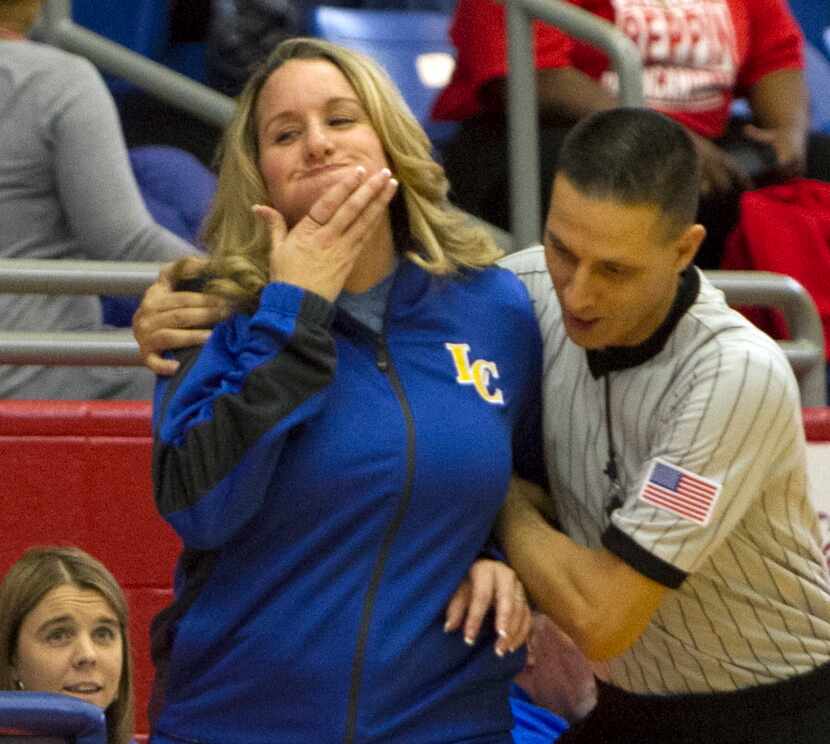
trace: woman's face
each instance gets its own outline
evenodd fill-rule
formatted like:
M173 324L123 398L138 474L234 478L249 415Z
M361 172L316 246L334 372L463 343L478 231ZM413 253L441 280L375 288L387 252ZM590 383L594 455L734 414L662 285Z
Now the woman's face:
M96 591L65 583L49 591L21 623L12 671L26 690L68 694L106 709L116 699L123 666L123 639L116 613L102 595Z
M255 111L259 146L259 166L273 207L283 215L289 227L302 219L315 201L349 169L362 165L370 175L389 165L382 144L354 90L342 72L328 60L290 60L273 72L262 88Z

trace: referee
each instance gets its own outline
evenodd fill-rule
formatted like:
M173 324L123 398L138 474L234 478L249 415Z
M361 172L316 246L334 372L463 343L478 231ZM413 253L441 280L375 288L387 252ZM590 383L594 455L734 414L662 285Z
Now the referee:
M515 481L497 528L503 547L537 605L567 631L590 658L608 660L609 682L600 682L595 711L559 740L564 743L826 744L830 739L830 585L819 547L819 526L807 494L804 439L797 386L788 362L776 344L726 305L722 296L691 263L705 230L695 223L699 173L695 148L682 127L652 110L618 109L591 116L572 130L561 152L542 246L509 256L504 263L522 278L533 297L545 344L544 427L546 463L551 497L527 482Z

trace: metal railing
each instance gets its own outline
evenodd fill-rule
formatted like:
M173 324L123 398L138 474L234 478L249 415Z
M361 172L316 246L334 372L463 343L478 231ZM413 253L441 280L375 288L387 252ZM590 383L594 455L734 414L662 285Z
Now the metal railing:
M92 261L2 259L0 263L0 294L101 294L127 296L140 295L157 277L161 264L150 262ZM0 364L17 365L91 366L142 366L143 362L130 329L119 330L34 332L30 331L0 331Z
M769 272L737 271L706 271L706 275L716 287L722 290L730 306L756 306L771 307L782 311L792 340L779 341L798 379L803 406L822 406L827 404L825 345L822 323L816 306L808 291L795 279L785 275Z
M801 284L787 276L764 272L737 272L715 271L706 273L714 284L723 291L731 305L759 305L775 307L782 311L790 329L792 340L780 342L796 374L804 406L826 405L824 340L822 327L815 304ZM88 261L0 259L0 293L28 294L96 294L129 295L139 294L156 279L161 263ZM40 332L0 331L0 364L28 364L85 366L141 365L137 345L129 330L106 330L94 332Z
M509 73L507 78L511 229L517 251L540 241L541 210L539 187L539 128L531 22L537 18L557 26L572 35L604 50L619 77L619 100L621 105L643 106L642 64L639 52L633 42L612 24L582 9L558 0L504 0L506 7Z
M73 22L71 18L71 0L45 0L42 19L37 28L37 39L83 56L105 71L125 79L138 87L210 124L224 129L235 111L235 103L233 99L124 47Z
M509 63L508 88L508 124L510 148L511 216L514 249L537 243L541 215L538 154L538 122L531 22L537 17L605 50L619 77L619 99L622 105L640 106L643 102L641 60L634 43L611 24L560 0L506 0ZM224 128L234 113L234 100L72 22L70 0L45 0L39 39L89 58L96 65L208 123ZM825 404L823 333L815 305L800 283L781 275L752 272L709 272L712 281L724 291L730 304L771 305L783 311L794 340L781 343L798 377L805 406ZM139 294L155 279L160 265L152 263L0 260L0 292L102 294ZM130 330L44 333L0 332L0 364L114 365L141 365L141 360Z

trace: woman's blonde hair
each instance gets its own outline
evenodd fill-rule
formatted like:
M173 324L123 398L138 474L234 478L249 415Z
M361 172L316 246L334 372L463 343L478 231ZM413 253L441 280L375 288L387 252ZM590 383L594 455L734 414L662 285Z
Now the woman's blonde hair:
M0 20L6 24L12 26L15 31L25 34L31 29L40 13L43 0L0 0Z
M401 185L390 207L396 249L436 276L450 274L462 268L489 267L502 253L485 230L471 223L468 216L448 203L449 186L442 167L432 158L430 142L389 77L377 64L361 54L319 39L297 38L282 42L250 78L238 100L237 113L227 129L222 142L217 193L202 236L212 255L204 273L213 278L205 290L224 296L240 308L253 309L268 278L270 242L266 227L252 215L251 206L269 201L267 190L259 170L256 108L260 92L271 74L289 60L325 60L336 66L351 84L384 148L392 170ZM179 265L178 276L188 275L186 260Z
M26 617L52 589L68 584L97 592L107 601L118 620L122 641L122 667L117 697L106 711L108 744L129 744L132 736L134 708L131 658L128 628L128 607L120 586L108 570L95 558L75 547L46 546L28 549L10 569L0 585L0 690L17 690L14 669L20 628Z

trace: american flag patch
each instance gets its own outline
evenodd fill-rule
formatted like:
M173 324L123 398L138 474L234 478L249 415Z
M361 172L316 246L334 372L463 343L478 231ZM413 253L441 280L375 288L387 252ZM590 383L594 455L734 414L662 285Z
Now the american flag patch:
M683 469L659 460L655 460L639 496L641 500L693 522L702 525L708 524L713 509L721 489L719 484Z

